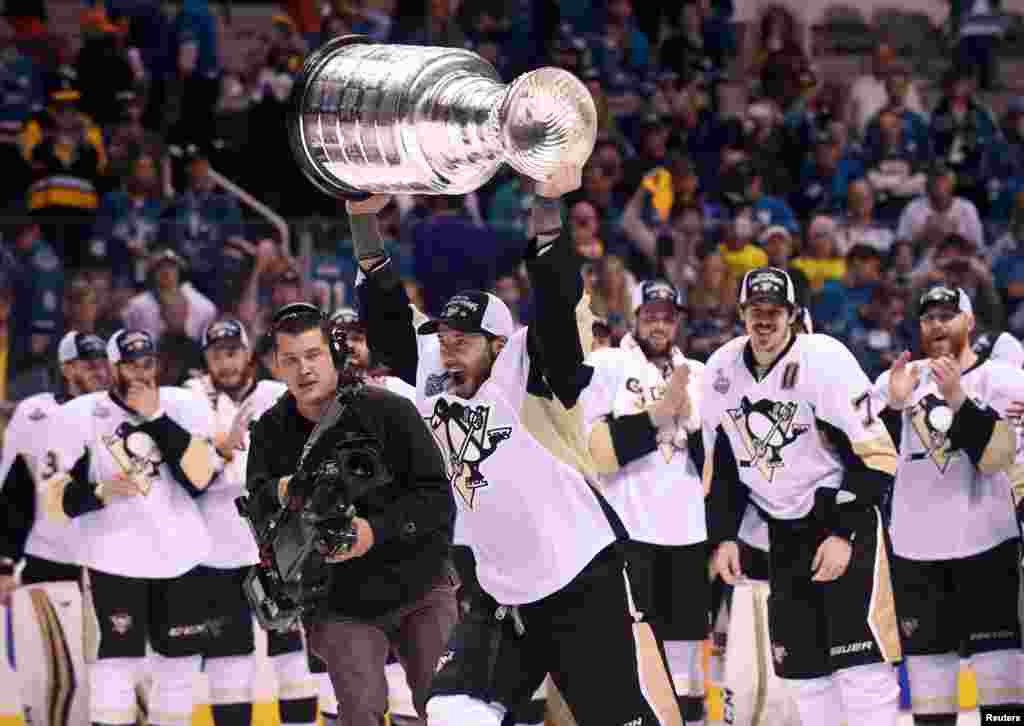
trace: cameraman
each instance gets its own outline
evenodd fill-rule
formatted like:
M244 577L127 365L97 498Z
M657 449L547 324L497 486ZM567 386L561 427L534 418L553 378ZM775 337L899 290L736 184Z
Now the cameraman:
M431 679L456 619L455 580L449 558L454 505L439 450L412 402L377 386L361 386L345 372L346 349L343 336L335 338L332 324L312 304L296 303L278 310L271 325L274 358L289 391L253 425L246 486L263 511L273 511L290 493L298 495L299 486L292 479L307 439L334 399L340 384L359 386L336 426L347 434L374 438L393 476L392 483L380 485L354 501L356 541L349 551L329 557L327 598L305 619L310 648L326 663L339 701L339 723L348 726L381 726L387 707L385 667L390 647L395 648L405 668L418 713L423 717Z

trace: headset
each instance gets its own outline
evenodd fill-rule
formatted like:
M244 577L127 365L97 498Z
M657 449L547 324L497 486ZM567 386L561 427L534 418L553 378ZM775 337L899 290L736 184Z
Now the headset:
M276 335L282 325L293 320L308 320L314 325L318 325L325 331L332 360L336 369L340 371L346 366L348 355L348 348L345 338L345 333L343 326L330 324L330 319L317 307L311 303L301 302L286 304L276 312L271 321L270 332L271 338L276 346Z

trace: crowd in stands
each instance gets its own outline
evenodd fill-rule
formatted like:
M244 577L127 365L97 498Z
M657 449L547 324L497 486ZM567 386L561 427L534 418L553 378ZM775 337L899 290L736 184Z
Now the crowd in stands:
M699 360L737 333L736 284L746 270L768 263L790 271L817 330L846 341L872 379L913 343L910 299L940 279L970 292L980 329L1024 334L1024 99L1014 98L999 118L982 101L979 83L995 84L998 33L981 39L963 29L980 27L971 2L957 2L960 49L934 89L895 50L894 39L880 36L868 69L858 78L832 79L817 72L790 12L773 6L746 35L756 48L751 65L738 60L732 0L642 3L631 0L365 0L289 1L263 30L225 56L222 21L205 0L185 0L169 14L155 0L110 0L81 8L81 48L53 32L41 0L8 0L0 41L0 225L0 401L13 401L52 386L53 349L65 329L108 335L125 324L148 329L160 338L165 383L178 383L199 363L197 342L208 321L227 313L244 320L258 340L272 307L307 298L329 310L353 303L354 268L344 208L308 184L292 159L285 132L287 104L306 55L331 37L357 32L381 41L471 48L492 62L505 80L543 64L575 72L591 90L599 112L600 135L581 187L564 209L609 344L633 326L632 289L641 280L661 274L686 292L686 317L679 345ZM533 183L505 170L477 192L463 196L403 197L383 213L383 226L412 298L430 314L457 289L493 289L527 325L531 300L520 260ZM292 248L216 183L219 171L292 222ZM721 89L739 73L750 95L740 113L724 112ZM296 239L311 240L302 256Z

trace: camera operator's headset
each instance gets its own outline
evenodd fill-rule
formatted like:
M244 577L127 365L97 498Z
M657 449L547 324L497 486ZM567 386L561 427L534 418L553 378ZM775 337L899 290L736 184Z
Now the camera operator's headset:
M270 333L276 345L276 336L281 326L287 322L301 319L306 320L325 329L329 319L317 306L304 302L298 302L285 305L272 317ZM338 325L331 327L327 336L329 349L335 368L340 371L346 365L348 353L344 330Z

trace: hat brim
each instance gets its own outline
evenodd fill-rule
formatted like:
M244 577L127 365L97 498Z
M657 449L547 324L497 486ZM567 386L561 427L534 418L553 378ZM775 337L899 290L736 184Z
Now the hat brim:
M753 304L762 303L776 304L790 308L796 307L794 303L787 299L784 295L765 293L756 293L748 296L743 304L748 306Z
M105 350L101 350L97 351L88 351L80 352L78 356L72 360L99 360L101 359L106 360L108 357Z
M420 326L417 332L420 335L429 335L437 333L441 324L456 330L466 333L488 334L480 326L469 321L461 319L449 319L442 318L429 321Z
M949 309L956 314L959 314L964 312L957 301L939 300L929 300L921 304L918 309L918 315L919 317L932 308L940 307Z

